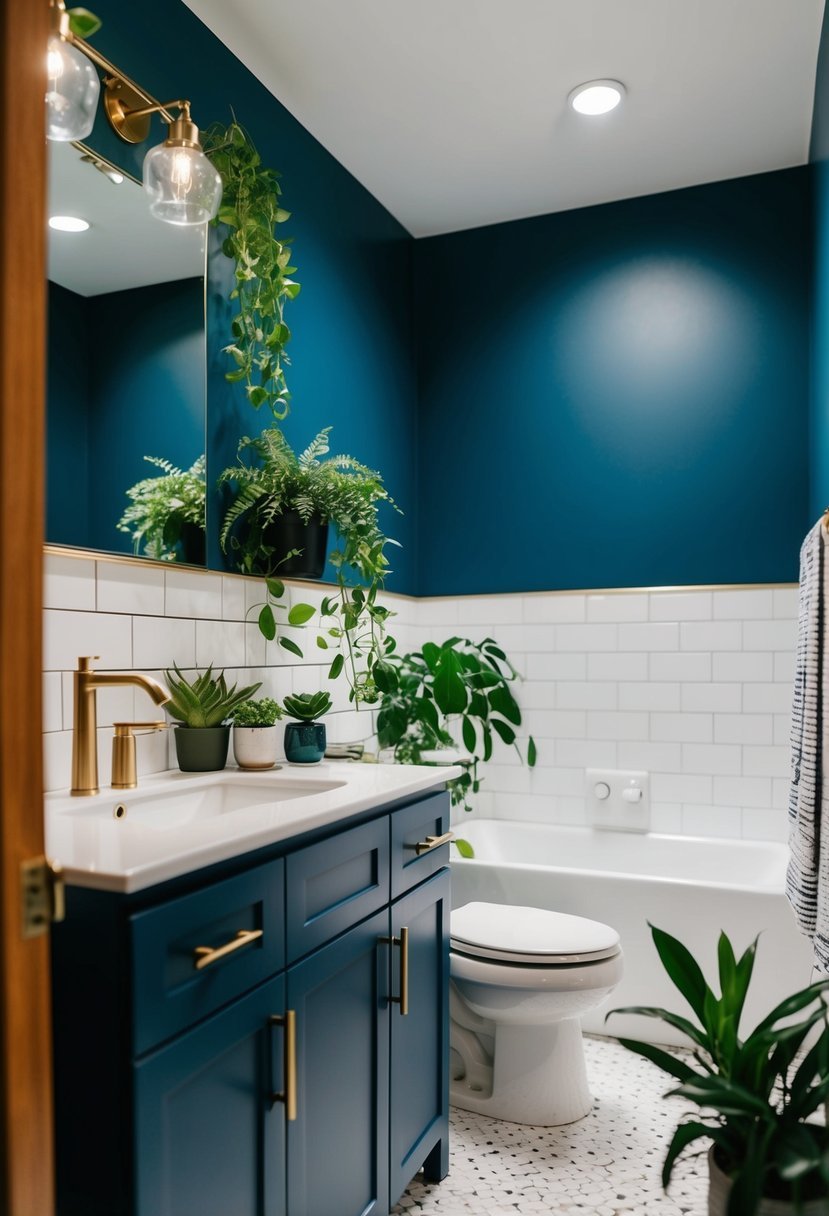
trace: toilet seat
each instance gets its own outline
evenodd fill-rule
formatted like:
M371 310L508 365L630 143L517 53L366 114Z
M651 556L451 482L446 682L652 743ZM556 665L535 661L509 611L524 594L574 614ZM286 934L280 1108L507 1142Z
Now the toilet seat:
M451 915L451 949L471 957L487 961L550 967L584 964L611 958L620 952L619 934L610 926L585 918L536 908L473 902L453 911Z

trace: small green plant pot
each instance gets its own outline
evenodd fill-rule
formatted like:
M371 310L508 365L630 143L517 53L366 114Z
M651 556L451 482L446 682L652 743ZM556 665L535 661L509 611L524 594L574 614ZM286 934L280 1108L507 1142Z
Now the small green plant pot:
M326 728L324 723L316 722L288 722L285 727L284 746L286 758L290 763L303 764L319 763L324 757L326 746Z
M223 770L226 764L230 734L230 726L222 726L206 728L194 728L179 725L174 732L176 749L179 768L185 772L206 772Z

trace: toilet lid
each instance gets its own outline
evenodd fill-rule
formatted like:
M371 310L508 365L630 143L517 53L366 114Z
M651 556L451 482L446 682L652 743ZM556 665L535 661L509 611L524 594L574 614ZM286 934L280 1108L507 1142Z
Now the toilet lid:
M451 912L451 946L466 954L498 961L545 965L561 965L602 960L615 955L619 951L620 940L617 931L603 923L580 917L536 908L473 902Z

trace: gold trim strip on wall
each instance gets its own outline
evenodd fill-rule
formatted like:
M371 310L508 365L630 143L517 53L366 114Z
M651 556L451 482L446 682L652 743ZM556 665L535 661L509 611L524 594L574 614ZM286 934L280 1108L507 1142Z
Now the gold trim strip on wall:
M718 591L772 590L797 588L797 582L767 582L763 583L746 583L659 585L624 588L588 588L476 593L462 595L415 596L399 592L383 592L389 597L406 600L425 600L432 602L504 597L518 595L533 597L576 595L616 595ZM126 554L122 555L53 544L44 544L44 555L117 564L125 564L155 569L181 569L208 576L249 579L253 576L231 571L218 571L182 563L168 563ZM308 581L285 578L283 582L288 586L307 587ZM322 588L335 587L333 583L317 580L313 585Z

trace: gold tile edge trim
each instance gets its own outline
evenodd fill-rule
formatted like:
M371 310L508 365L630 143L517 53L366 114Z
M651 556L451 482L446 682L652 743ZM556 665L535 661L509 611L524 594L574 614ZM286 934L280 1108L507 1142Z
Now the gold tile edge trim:
M417 596L386 590L385 596L403 600L436 602L463 599L488 599L519 595L534 598L553 596L580 595L612 595L688 593L711 591L742 591L796 589L798 582L741 583L660 585L625 588L591 588L475 593L461 595ZM115 565L125 564L132 567L138 566L158 570L182 570L201 575L235 579L246 579L257 577L230 571L220 571L183 563L168 563L125 554L121 555L59 545L45 544L43 548L44 555L99 562ZM284 578L285 585L299 588L309 586L308 580ZM309 585L318 588L335 587L333 583L317 580Z

